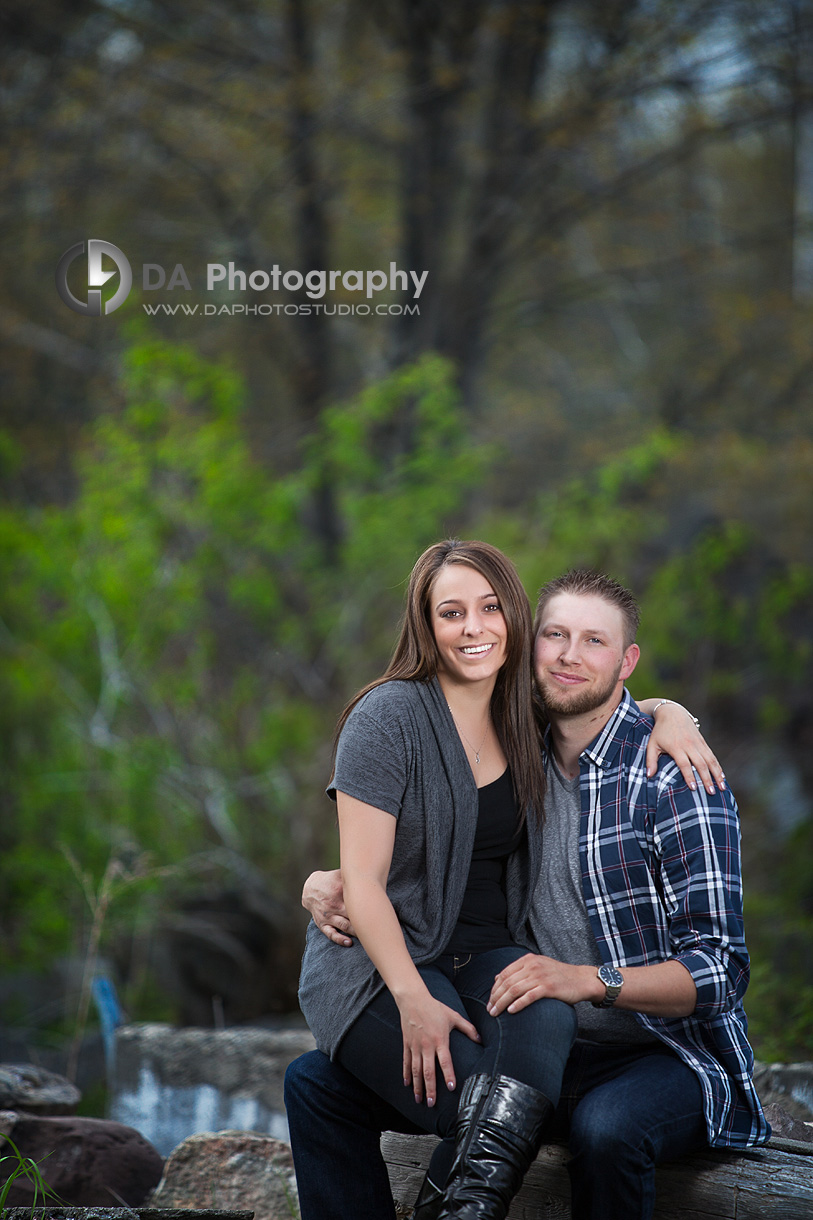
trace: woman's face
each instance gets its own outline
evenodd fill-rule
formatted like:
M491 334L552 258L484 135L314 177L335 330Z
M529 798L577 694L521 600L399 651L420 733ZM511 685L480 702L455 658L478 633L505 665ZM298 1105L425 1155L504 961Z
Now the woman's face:
M440 675L455 683L493 682L506 659L508 638L508 629L500 602L488 580L473 568L462 564L450 564L443 567L433 581L429 597L430 620L438 652L438 670Z

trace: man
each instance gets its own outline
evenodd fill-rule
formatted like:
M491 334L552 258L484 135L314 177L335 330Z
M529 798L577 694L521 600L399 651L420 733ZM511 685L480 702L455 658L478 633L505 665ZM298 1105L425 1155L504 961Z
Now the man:
M528 938L537 948L496 976L489 1011L515 1011L545 995L576 1005L580 1034L567 1064L555 1132L569 1142L572 1214L578 1220L645 1220L653 1214L655 1165L703 1146L742 1148L764 1142L771 1134L752 1084L753 1060L742 1003L750 971L743 935L738 816L730 790L687 783L672 760L663 760L654 776L647 776L646 749L651 728L623 686L638 662L638 609L628 590L596 573L571 572L541 590L535 622L535 674L550 720L543 864L534 898ZM286 1080L286 1100L305 1220L331 1196L330 1216L376 1220L394 1214L385 1171L378 1149L378 1132L387 1127L403 1130L403 1121L355 1080L317 1052L292 1064ZM303 898L333 939L348 939L337 876L323 873L308 880Z

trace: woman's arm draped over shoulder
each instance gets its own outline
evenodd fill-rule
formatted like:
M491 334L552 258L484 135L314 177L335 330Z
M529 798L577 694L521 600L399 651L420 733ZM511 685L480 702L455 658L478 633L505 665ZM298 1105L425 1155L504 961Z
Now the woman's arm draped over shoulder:
M717 788L722 792L725 787L725 776L718 760L695 724L690 712L679 703L653 698L639 701L641 712L654 718L655 723L647 749L646 760L648 776L654 775L657 769L658 757L661 753L669 755L677 765L690 788L696 788L695 769L708 793L713 794Z

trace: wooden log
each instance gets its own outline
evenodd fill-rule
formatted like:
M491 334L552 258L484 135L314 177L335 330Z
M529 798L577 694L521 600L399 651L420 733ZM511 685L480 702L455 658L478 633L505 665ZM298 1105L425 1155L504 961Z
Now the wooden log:
M775 1138L766 1146L740 1153L709 1149L678 1161L662 1165L657 1171L655 1220L811 1220L813 1216L813 1145ZM570 1215L570 1189L566 1166L568 1151L557 1143L542 1148L510 1210L508 1220L567 1220ZM398 1216L409 1216L436 1141L432 1136L409 1136L387 1133L382 1136L382 1151L387 1164Z

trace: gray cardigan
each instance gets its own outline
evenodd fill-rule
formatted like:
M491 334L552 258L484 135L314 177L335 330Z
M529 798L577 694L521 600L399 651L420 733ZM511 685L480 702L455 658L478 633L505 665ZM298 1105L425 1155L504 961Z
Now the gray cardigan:
M437 678L428 683L392 681L373 689L354 708L339 739L334 780L327 793L334 797L337 789L398 818L387 891L402 927L407 947L416 965L431 962L442 952L457 922L467 881L478 815L478 788ZM308 929L299 988L300 1005L320 1049L334 1058L344 1034L385 984L357 939L351 948L334 945L311 922ZM524 928L532 890L528 877L536 877L540 836L532 830L507 865L508 927L516 943L532 947Z

